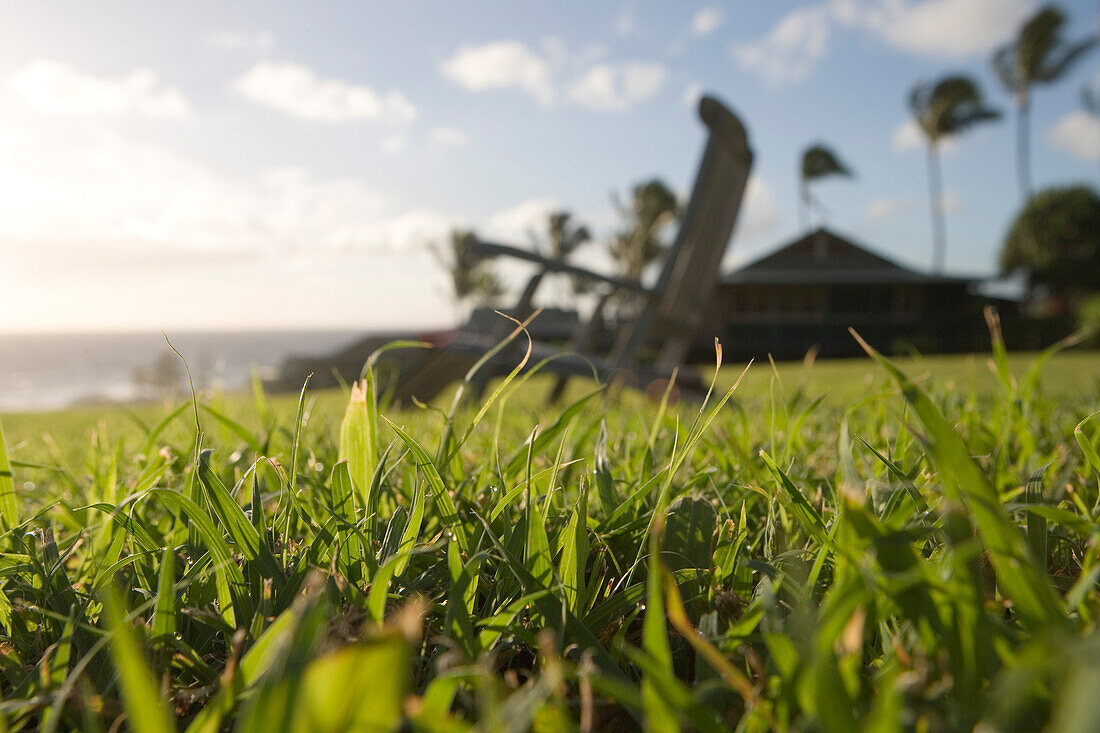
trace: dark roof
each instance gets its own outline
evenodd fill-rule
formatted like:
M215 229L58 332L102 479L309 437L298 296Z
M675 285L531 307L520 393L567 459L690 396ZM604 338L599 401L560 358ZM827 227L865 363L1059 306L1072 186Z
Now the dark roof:
M818 284L971 283L973 279L930 275L907 268L824 228L820 228L739 269L721 276L720 284Z

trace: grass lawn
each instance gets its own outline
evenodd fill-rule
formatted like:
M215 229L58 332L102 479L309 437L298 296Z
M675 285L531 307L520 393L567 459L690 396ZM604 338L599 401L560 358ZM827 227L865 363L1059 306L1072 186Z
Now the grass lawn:
M85 451L89 435L98 429L113 440L140 440L147 429L183 402L184 398L162 404L108 405L80 406L58 411L0 414L11 451L16 446L38 459L49 455L45 435L72 458ZM783 362L774 366L758 361L745 376L733 401L750 402L769 398L774 383L786 391L801 389L815 398L823 395L823 408L845 409L862 399L890 388L888 376L869 359L818 360L811 364ZM899 366L918 380L933 379L940 387L955 392L988 395L1000 389L990 354L968 354L894 359ZM1047 363L1040 374L1043 395L1056 400L1100 393L1100 351L1066 351ZM202 396L203 400L239 421L256 424L258 417L253 393L244 391ZM311 392L313 419L338 423L346 406L346 393L334 389ZM546 378L535 376L528 399L523 395L511 401L525 403L537 423L543 410L539 397L550 392ZM282 394L265 396L272 413L292 420L298 394ZM1022 377L1038 355L1030 353L1011 353L1007 358L1012 375ZM718 386L728 388L743 370L744 365L723 367ZM574 379L569 395L576 399L596 384Z
M870 358L809 364L755 364L731 394L743 366L724 366L708 403L664 401L576 382L562 405L546 407L547 379L538 375L499 382L478 402L399 411L376 407L372 393L331 390L306 395L204 394L196 411L189 401L1 416L12 483L0 464L0 711L10 729L257 730L526 730L823 729L827 730L1092 729L1099 723L1099 474L1100 352L1070 351L1042 362L1037 354L909 358L883 365Z

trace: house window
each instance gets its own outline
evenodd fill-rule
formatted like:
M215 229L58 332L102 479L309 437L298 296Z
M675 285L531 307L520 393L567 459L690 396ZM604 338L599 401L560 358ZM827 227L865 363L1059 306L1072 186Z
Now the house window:
M905 315L914 315L920 312L921 300L921 292L916 286L908 285L898 286L898 288L895 293L895 309L897 313Z
M829 308L831 312L838 314L875 314L888 315L892 310L892 304L891 292L889 286L873 285L852 285L834 287L829 294Z
M755 287L747 287L744 293L744 311L749 314L759 314L767 311L767 293L760 289Z
M807 289L802 287L789 287L776 290L777 302L777 311L782 314L791 315L804 314L808 309L809 299Z

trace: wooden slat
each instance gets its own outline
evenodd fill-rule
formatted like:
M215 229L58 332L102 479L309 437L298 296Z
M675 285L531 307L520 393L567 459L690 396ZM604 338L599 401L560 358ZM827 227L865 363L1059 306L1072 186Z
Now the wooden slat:
M705 97L700 104L700 115L711 130L693 190L674 248L675 256L671 257L663 274L664 287L654 302L654 335L671 337L658 360L670 365L681 362L691 341L684 334L694 334L700 325L706 307L715 292L722 259L729 244L745 192L753 159L744 128L735 116L713 99Z
M720 264L730 240L745 191L753 159L744 127L733 113L712 97L705 97L700 101L699 115L711 130L680 228L649 302L630 329L617 340L611 359L617 367L633 364L638 347L647 339L661 340L662 345L657 362L660 367L669 368L682 361L702 321L706 305L713 296L720 271Z
M594 272L562 261L545 257L535 252L511 246L477 240L472 246L472 251L483 257L491 257L504 256L527 261L540 265L547 271L574 275L591 281L604 283L619 289L645 295L650 292L640 282Z

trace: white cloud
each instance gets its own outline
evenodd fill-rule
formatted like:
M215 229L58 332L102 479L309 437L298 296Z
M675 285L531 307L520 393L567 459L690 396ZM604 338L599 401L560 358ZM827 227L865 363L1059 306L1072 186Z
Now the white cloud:
M543 106L550 106L559 97L558 86L566 75L580 71L564 88L566 101L596 111L623 111L652 96L663 87L669 76L667 68L659 63L637 61L633 62L597 63L607 54L604 47L595 45L571 51L560 39L549 37L543 40L541 54L518 41L504 40L478 45L464 44L441 65L441 73L469 91L480 92L496 89L517 89L526 93Z
M148 69L139 69L117 78L96 76L72 68L56 61L37 59L12 74L8 80L8 85L26 104L38 111L55 114L119 117L132 115L159 118L184 118L190 115L190 107L182 93L176 89L163 85L155 72Z
M895 128L892 137L892 144L895 151L906 151L924 147L926 143L926 139L920 127L915 121L910 119L898 124Z
M872 220L881 220L891 218L907 211L914 206L915 200L911 195L901 197L882 197L871 200L865 208L865 216Z
M302 119L334 123L368 120L400 125L411 123L418 118L418 110L401 92L393 91L383 94L368 87L334 79L323 78L310 68L292 63L259 62L233 83L233 90L254 102Z
M511 40L502 40L479 45L464 44L449 58L442 63L441 70L445 76L467 89L478 92L499 89L513 88L522 90L544 105L549 105L555 99L550 64L541 56L519 41Z
M856 0L839 0L834 3L839 20L851 19L852 23L869 29L888 44L901 50L932 58L948 57L961 58L986 54L1012 35L1034 6L1032 0L926 0L914 3L883 0L863 4L862 13ZM853 15L848 15L849 9L854 9Z
M543 58L551 71L565 69L580 70L605 59L608 54L608 48L602 44L590 44L583 46L571 48L560 38L553 36L548 36L540 42Z
M712 34L723 22L725 18L725 12L719 7L710 6L699 9L693 16L691 22L691 30L694 35L701 36L706 36Z
M460 130L450 127L440 126L432 129L429 133L428 137L430 142L445 147L464 147L470 144L471 140L468 134Z
M486 231L489 235L513 242L527 241L532 233L536 235L545 231L549 214L561 208L559 202L552 198L543 197L529 199L492 215L487 222Z
M824 0L816 4L797 8L780 18L770 31L758 39L735 44L732 49L735 60L743 70L757 73L771 84L788 84L803 80L827 55L834 35L839 30L856 30L868 33L889 47L911 54L934 59L946 58L961 59L985 55L1011 35L1034 6L1034 0Z
M637 19L637 12L638 0L624 0L620 6L615 18L614 29L617 36L624 37L628 37L640 35L640 28Z
M683 97L684 103L688 106L694 108L699 102L704 93L704 87L698 82L692 82L685 87Z
M237 31L220 29L209 32L204 39L207 45L224 50L235 51L248 51L256 53L262 53L270 51L276 46L276 37L270 30L243 31Z
M399 250L409 250L422 247L446 237L454 226L454 220L430 208L420 207L386 218L379 222L380 226L375 238L376 246Z
M663 65L645 62L630 62L619 64L602 64L593 67L572 83L568 91L569 99L576 104L594 110L627 111L637 103L653 96L663 87L668 77L668 71Z
M827 51L832 28L830 5L817 5L797 9L784 16L766 35L752 42L735 44L732 49L735 60L743 70L759 74L767 82L775 85L793 83L804 79L823 57Z
M735 241L749 242L772 233L778 226L780 217L775 195L770 185L756 175L749 177L742 205L742 209L734 236Z
M1093 161L1100 160L1100 118L1083 111L1075 111L1064 116L1048 131L1047 138L1052 145L1084 161Z
M403 151L407 148L409 140L407 134L403 132L398 132L387 136L382 140L379 147L382 152L389 155L397 154Z
M566 43L560 37L554 36L547 36L541 40L540 45L542 53L542 58L547 65L552 68L560 68L570 61L574 54Z
M58 129L25 129L18 144L0 145L0 246L27 252L54 250L64 253L58 262L94 256L99 262L164 257L172 252L223 257L231 254L325 250L397 249L414 246L446 232L449 220L437 213L422 209L405 209L357 177L319 178L300 168L275 168L258 176L230 177L162 146L135 142L97 126L71 124L60 135Z

